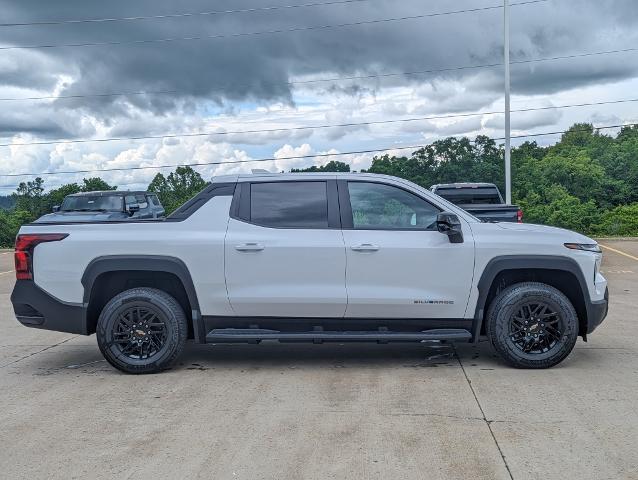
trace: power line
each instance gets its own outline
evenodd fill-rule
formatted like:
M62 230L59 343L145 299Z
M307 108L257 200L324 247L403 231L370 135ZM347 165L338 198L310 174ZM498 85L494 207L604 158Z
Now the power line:
M199 36L178 37L100 42L93 42L58 44L27 45L0 47L0 50L31 49L46 49L66 47L85 47L112 46L140 44L161 43L180 41L209 40L213 39L232 38L263 35L289 33L338 28L385 23L428 18L465 13L502 9L502 5L490 6L459 10L416 15L336 24L297 27L250 32L245 32ZM530 0L511 4L511 6L517 6L541 3L544 3L550 0Z
M0 147L68 144L99 143L122 141L196 137L238 135L292 131L317 130L331 128L341 128L414 122L421 121L457 118L464 118L477 116L502 114L502 111L485 111L459 114L437 115L431 116L361 122L352 122L336 124L330 124L262 129L216 132L195 132L187 133L104 138L98 139L89 139L46 141L41 141L18 143L2 143ZM607 101L527 108L511 110L512 113L520 113L538 111L617 104L638 102L638 98Z
M458 66L436 69L423 70L347 76L303 80L286 82L280 84L291 86L296 85L370 79L403 76L415 76L434 73L440 73L474 69L491 68L503 66L503 62L487 64ZM22 101L45 100L59 100L98 97L107 97L168 94L179 94L180 90L159 90L152 91L108 92L104 93L50 96L16 97L0 98L0 101ZM512 61L510 65L536 63L614 54L636 52L638 48L621 49L548 57ZM275 86L280 82L265 82ZM234 84L234 86L240 85L251 86L247 83L243 84Z
M177 18L205 16L212 16L226 14L249 13L264 11L271 11L322 6L348 4L366 2L371 0L335 0L331 1L288 5L282 5L226 10L218 10L198 12L192 12L168 14L121 17L92 18L86 19L46 20L28 22L6 23L0 23L0 27L35 26L42 26L61 25L91 23L100 23L130 21L149 20L157 20Z
M352 151L336 153L328 153L305 155L290 156L277 158L273 157L266 158L222 161L195 163L188 163L153 166L123 167L100 169L95 169L68 171L33 173L5 174L1 174L0 177L13 177L28 176L33 177L53 175L76 174L94 173L98 172L131 171L183 167L187 166L191 167L246 163L285 160L293 160L314 158L341 157L349 155L355 155L386 152L392 150L418 150L428 145L420 145L398 146L391 146L383 148ZM516 135L511 136L512 139L531 138L563 134L570 132L588 132L590 129L573 129L568 130L538 133L534 134ZM630 124L624 124L593 127L595 131L627 127L637 127L638 123L632 123ZM492 140L504 140L504 137L492 138ZM7 186L3 188L11 188Z

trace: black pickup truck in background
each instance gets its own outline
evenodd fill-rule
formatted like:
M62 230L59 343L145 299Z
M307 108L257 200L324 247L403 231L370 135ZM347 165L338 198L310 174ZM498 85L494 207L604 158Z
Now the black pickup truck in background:
M522 223L523 213L521 209L515 205L506 205L496 185L488 183L453 183L451 184L440 184L430 187L431 191L470 213L476 217L487 222L513 222Z

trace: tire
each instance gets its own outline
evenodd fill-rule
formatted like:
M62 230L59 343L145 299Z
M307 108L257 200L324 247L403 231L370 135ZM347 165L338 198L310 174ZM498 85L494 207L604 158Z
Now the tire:
M564 360L572 351L578 338L579 324L575 309L567 297L554 287L541 283L527 282L513 285L500 292L492 302L487 313L486 333L492 345L506 363L516 368L539 369L552 367Z
M117 369L130 374L143 374L160 372L172 366L182 352L188 335L188 323L183 310L175 298L163 291L152 288L140 287L125 291L112 298L103 309L97 323L96 335L99 348L106 360Z

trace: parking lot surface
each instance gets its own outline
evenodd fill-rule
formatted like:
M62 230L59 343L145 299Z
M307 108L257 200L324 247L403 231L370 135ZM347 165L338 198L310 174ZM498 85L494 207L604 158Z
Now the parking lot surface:
M367 345L300 345L280 344L207 346L189 345L178 367L159 375L127 376L112 369L101 357L94 338L24 328L14 319L9 298L14 281L11 252L0 252L0 475L4 478L80 478L349 479L638 479L638 342L632 337L638 322L638 241L606 241L603 271L610 283L611 305L608 318L585 344L581 339L569 359L553 369L537 371L516 370L501 364L487 343L432 346L413 344Z

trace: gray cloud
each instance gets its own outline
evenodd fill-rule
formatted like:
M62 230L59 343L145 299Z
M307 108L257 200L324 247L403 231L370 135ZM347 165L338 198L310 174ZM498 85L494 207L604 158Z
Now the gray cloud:
M26 69L25 58L35 56L34 51L9 51L19 66L3 68L1 84L16 82L13 72L30 70L23 83L33 88L51 87L52 76L64 69L76 80L63 89L64 94L78 95L117 90L178 90L180 94L148 97L132 96L126 100L138 108L161 114L179 107L181 99L206 98L218 102L292 100L290 88L286 83L292 75L348 74L373 71L401 71L500 61L501 51L501 11L496 10L400 22L278 35L210 40L100 47L45 49L38 51L42 64ZM460 0L454 3L438 0L427 2L377 0L359 4L305 8L280 11L172 19L57 26L39 26L4 28L0 34L0 42L5 45L80 42L120 41L258 31L307 25L333 24L388 17L396 17L477 6L476 1ZM617 0L598 1L571 0L512 8L513 54L518 59L634 45L636 37L633 20L638 19L636 2ZM28 2L1 2L4 21L172 13L186 9L193 12L211 10L210 1L192 0L187 5L169 0L152 0L102 2L33 0ZM597 83L627 78L636 74L638 63L611 57L601 62L565 61L529 68L515 67L513 74L514 88L522 92L538 93L555 91L579 84ZM86 108L105 115L124 114L120 108L112 109L122 99L103 98L66 101L61 108ZM496 91L501 88L500 71L480 72L475 88ZM226 0L213 4L216 9L237 8L236 3ZM443 78L461 79L474 73L460 72L454 75L447 73ZM263 6L263 1L251 0L240 6ZM432 81L431 77L396 80ZM348 87L356 94L357 85Z
M525 112L516 112L512 113L512 122L511 126L512 130L524 131L528 131L534 128L556 124L562 118L562 112L558 110L541 110L543 111ZM500 130L504 128L504 115L493 115L482 124L486 128Z

